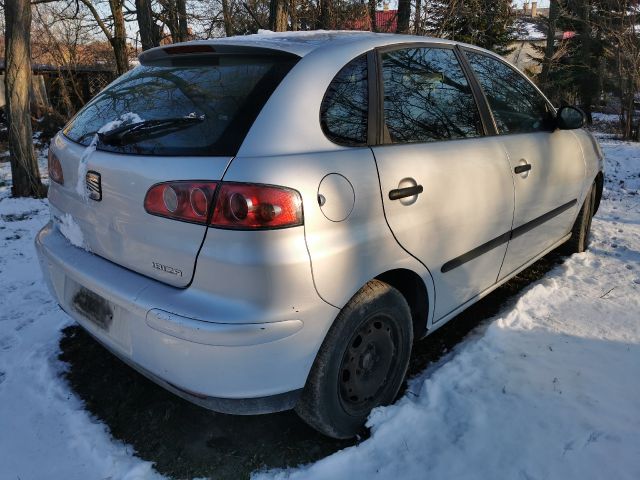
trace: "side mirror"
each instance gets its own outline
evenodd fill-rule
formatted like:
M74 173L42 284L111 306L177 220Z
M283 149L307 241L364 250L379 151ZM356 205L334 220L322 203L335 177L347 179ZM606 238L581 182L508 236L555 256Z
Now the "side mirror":
M573 106L563 106L557 112L556 118L557 128L564 130L578 129L583 127L586 123L586 116L582 110Z

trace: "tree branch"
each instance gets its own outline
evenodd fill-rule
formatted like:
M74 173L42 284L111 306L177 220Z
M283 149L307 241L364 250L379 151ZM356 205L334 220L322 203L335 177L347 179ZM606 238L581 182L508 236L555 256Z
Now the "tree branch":
M113 36L95 8L90 0L80 0L89 10L92 14L98 24L98 25L105 35L110 42L113 40ZM34 0L37 1L39 0Z

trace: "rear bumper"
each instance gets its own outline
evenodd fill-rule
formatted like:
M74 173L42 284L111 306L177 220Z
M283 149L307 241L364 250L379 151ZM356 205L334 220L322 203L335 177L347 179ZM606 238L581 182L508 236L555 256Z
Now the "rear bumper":
M129 358L110 348L103 343L104 346L125 363L152 381L178 396L197 405L220 413L240 415L253 415L279 412L294 408L303 389L301 389L265 397L246 398L240 399L229 398L211 397L184 390L147 370L140 365L135 363Z
M130 271L71 245L50 222L38 234L35 241L43 273L50 290L63 309L101 343L124 361L157 383L180 396L207 408L225 413L254 414L285 410L293 407L304 384L318 349L337 311L317 296L311 280L291 286L291 296L300 300L296 309L282 305L264 306L233 300L193 287L185 289L175 288ZM86 289L106 301L111 315L106 327L90 319L73 300L80 289Z

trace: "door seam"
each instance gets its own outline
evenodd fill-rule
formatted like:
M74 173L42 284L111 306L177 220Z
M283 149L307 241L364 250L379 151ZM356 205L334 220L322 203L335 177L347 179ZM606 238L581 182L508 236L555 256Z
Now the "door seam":
M513 206L512 217L512 221L510 231L513 231L515 221L516 203L516 186L515 181L514 174L511 168L512 164L511 159L508 150L500 139L499 141L500 145L504 152L512 182ZM500 277L509 248L511 241L511 236L507 242L507 243L501 264L499 269L495 280L494 285L499 281Z

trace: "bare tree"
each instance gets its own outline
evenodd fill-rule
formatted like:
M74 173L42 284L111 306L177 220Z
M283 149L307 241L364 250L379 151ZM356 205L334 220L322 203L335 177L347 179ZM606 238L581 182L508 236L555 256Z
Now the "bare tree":
M559 12L559 0L550 0L549 14L547 21L547 29L546 44L540 79L540 83L544 86L547 84L552 62L555 52L555 37Z
M84 103L85 91L77 71L77 66L94 64L100 62L114 62L110 47L105 43L101 45L95 42L95 21L87 9L72 2L57 1L44 4L37 4L33 7L32 42L32 62L51 65L57 70L57 76L50 79L51 84L49 88L55 90L55 105L47 110L47 114L61 122L71 117Z
M405 34L409 33L409 27L411 11L411 4L410 0L398 0L398 5L397 22L396 33L400 33Z
M233 28L233 22L230 9L229 0L222 0L222 6L223 20L225 35L228 37L233 36L234 33Z
M30 196L39 197L44 196L45 190L41 181L32 141L32 133L30 103L30 89L32 76L30 36L32 16L31 11L31 5L29 0L7 0L4 5L5 21L5 90L7 106L8 135L12 176L12 195L20 197Z
M189 32L187 23L186 0L158 0L158 4L162 6L162 16L164 21L170 32L172 42L181 42L189 39Z
M89 10L100 28L113 48L117 74L120 75L129 70L128 51L125 25L124 10L124 0L108 0L109 7L111 14L112 28L108 27L107 20L102 17L95 6L93 0L80 0Z
M330 30L335 28L335 19L334 4L333 0L319 0L320 8L319 28Z
M160 29L156 23L154 17L151 2L151 0L135 0L136 14L140 35L142 50L146 50L160 45L161 34Z
M298 30L298 19L297 10L298 6L297 4L297 0L289 0L289 13L291 21L291 30L296 31Z
M421 35L422 33L421 17L422 13L421 11L422 5L422 0L416 0L415 4L414 21L414 33L417 35Z
M368 12L370 23L371 30L372 32L376 32L378 30L376 12L377 4L377 0L368 0Z
M619 0L617 7L618 13L610 24L610 31L606 32L612 38L615 54L617 73L619 84L621 131L623 139L640 141L640 118L634 126L635 100L640 90L640 28L638 24L640 15L640 7L623 0Z

